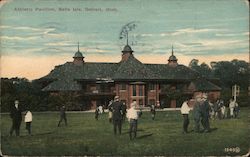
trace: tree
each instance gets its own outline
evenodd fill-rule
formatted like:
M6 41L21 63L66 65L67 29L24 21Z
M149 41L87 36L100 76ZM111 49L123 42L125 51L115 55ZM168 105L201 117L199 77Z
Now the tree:
M31 82L25 78L20 78L14 77L16 78L9 78L11 79L5 78L1 78L1 112L8 112L10 109L10 105L14 105L13 104L15 100L19 100L21 106L24 110L28 108L33 111L39 111L43 109L41 108L44 108L47 97L47 93L45 93L41 91L41 87L37 84L33 82Z
M242 90L247 90L247 88L249 85L249 77L250 73L249 68L249 63L248 63L244 61L234 60L230 62L228 61L221 61L216 63L214 67L212 72L214 77L216 77L220 79L222 84L221 85L226 88L230 88L234 85L236 84L240 86Z
M199 65L198 62L199 64L199 60L195 59L192 59L189 64L189 67L193 70L197 71L198 72L204 77L208 78L211 77L211 68L205 63L204 62Z

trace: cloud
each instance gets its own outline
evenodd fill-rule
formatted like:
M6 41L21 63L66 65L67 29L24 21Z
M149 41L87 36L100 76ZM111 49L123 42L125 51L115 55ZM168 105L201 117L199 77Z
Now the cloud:
M34 37L27 37L13 36L0 36L0 39L3 40L14 40L27 41L34 40L38 38L39 37L32 36Z
M201 33L214 32L219 31L223 31L220 29L206 29L208 28L204 29L200 29L188 28L183 28L185 29L181 29L177 30L174 32L169 35L171 35L175 36L184 34L188 34Z
M62 46L68 46L66 47L71 46L69 47L74 46L76 45L71 43L73 42L68 42L65 41L61 42L52 42L46 43L43 45L48 46L57 46L55 47Z
M249 32L243 32L241 33L222 33L224 34L220 33L216 33L215 36L224 37L229 37L242 36L249 36Z
M246 41L242 40L229 40L231 39L227 40L215 39L211 39L209 40L200 40L199 43L201 43L203 46L208 47L221 47L225 48L225 46L229 46L233 44L236 45L234 44L238 44Z
M155 34L150 34L144 33L146 34L142 34L139 36L146 37L150 37L154 35Z
M0 28L4 30L1 32L7 35L13 34L17 35L16 34L22 35L24 37L29 35L32 36L40 37L45 38L63 38L68 35L67 33L63 32L62 33L58 27L39 27L21 26L16 26L2 25Z

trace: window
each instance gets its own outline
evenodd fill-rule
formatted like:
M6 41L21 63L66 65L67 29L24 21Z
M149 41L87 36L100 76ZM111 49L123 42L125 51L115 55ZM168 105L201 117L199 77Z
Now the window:
M149 90L155 90L155 84L149 84Z
M143 100L141 98L139 101L139 106L143 106Z
M120 84L119 86L119 90L126 90L126 84L122 83L124 84Z
M136 96L136 85L133 85L133 96Z
M141 85L139 85L139 96L143 96L143 86Z

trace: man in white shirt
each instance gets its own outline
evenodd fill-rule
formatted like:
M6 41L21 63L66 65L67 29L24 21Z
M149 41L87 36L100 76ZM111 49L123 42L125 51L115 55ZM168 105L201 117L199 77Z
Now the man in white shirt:
M26 124L26 130L27 130L29 135L31 135L31 126L32 118L32 114L28 109L25 115L25 119L24 120Z
M131 140L134 138L136 138L137 129L137 125L138 115L136 108L135 110L136 105L136 101L135 100L132 104L131 102L131 106L130 108L127 112L127 117L130 124L130 128L129 132L130 140ZM132 137L132 131L134 134L133 138Z
M188 133L189 118L189 116L188 118L189 112L191 109L188 105L188 99L185 101L184 101L181 107L181 113L183 116L183 121L184 119L183 124L183 132L184 134Z
M230 113L230 117L233 118L234 116L234 114L235 102L231 97L229 105Z

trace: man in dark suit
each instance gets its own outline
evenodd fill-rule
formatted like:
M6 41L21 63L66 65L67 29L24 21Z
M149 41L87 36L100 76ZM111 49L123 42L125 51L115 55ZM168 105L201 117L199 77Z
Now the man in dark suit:
M12 120L12 126L10 130L10 135L11 137L13 132L15 129L16 136L19 136L20 131L20 127L22 119L22 113L19 105L19 101L17 100L15 100L14 104L16 105L12 106L10 114L10 116Z
M65 113L66 109L64 105L60 108L60 119L58 124L58 128L59 127L62 121L63 120L64 120L66 127L67 125L66 111Z
M120 103L119 96L115 96L114 101L110 106L111 107L108 107L113 109L113 115L112 119L113 117L114 133L116 136L117 132L117 128L118 126L119 134L121 134L122 122L122 105L123 105L121 101Z
M210 132L209 116L209 112L210 108L207 98L207 95L205 94L204 93L202 98L201 113L202 113L201 116L202 114L201 118L201 122L204 128L204 132Z
M124 122L126 117L127 109L127 107L125 103L122 103L122 122Z

